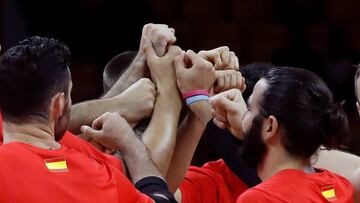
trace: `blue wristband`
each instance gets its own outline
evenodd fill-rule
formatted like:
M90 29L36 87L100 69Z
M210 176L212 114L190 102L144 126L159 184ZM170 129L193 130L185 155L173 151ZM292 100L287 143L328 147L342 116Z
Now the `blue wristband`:
M197 102L198 101L205 100L209 100L209 96L205 95L195 95L197 96L190 97L186 99L186 103L188 107L189 106L193 103Z

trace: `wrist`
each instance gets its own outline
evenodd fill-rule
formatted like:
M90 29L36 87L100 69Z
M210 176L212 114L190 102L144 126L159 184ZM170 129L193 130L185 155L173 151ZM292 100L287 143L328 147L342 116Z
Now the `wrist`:
M123 117L128 121L128 112L132 109L127 109L128 107L127 103L126 98L125 98L123 93L122 93L117 96L108 99L111 99L111 106L113 106L116 111L119 115Z
M156 100L159 101L161 100L166 101L162 103L169 106L172 108L178 107L180 110L182 106L182 101L180 95L180 94L177 89L169 88L159 88L157 89L157 93Z
M131 157L136 156L137 153L139 153L138 150L139 148L139 151L142 146L142 144L141 142L136 136L133 132L127 132L133 134L126 137L129 137L125 140L120 140L115 143L116 150L120 151L125 160L126 158L127 157Z
M190 105L189 107L190 109L196 116L200 121L204 128L207 124L213 117L211 114L211 109L212 109L210 104L208 100L202 100L197 102L196 102Z

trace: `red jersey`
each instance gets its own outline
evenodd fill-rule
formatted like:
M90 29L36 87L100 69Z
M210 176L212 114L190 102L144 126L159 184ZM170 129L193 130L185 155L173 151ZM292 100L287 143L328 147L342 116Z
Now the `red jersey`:
M0 202L83 202L89 203L110 202L138 202L140 203L153 202L152 199L136 190L132 183L127 179L120 169L104 160L89 153L85 153L63 145L59 150L48 150L39 148L26 144L18 142L12 142L0 146L0 158L1 162L0 169ZM94 147L87 150L94 150L95 155L98 152Z
M2 133L3 135L2 121L2 117L0 112L0 146L2 144L3 140L3 136Z
M235 199L248 188L226 165L223 160L217 160L219 161L206 163L202 168L191 166L185 176L185 177L180 186L180 190L182 195L182 203L233 203L237 200Z
M342 203L350 203L354 202L353 198L354 190L349 181L340 176L325 170L317 170L320 172L307 174L304 171L292 169L286 169L279 172L275 175L267 180L243 193L237 200L237 203L267 203L272 202L277 203L281 202L302 203L306 202L323 203L331 202Z
M113 165L121 170L122 170L122 162L120 161L115 157L111 155L106 154L99 151L93 146L89 143L82 139L74 135L69 131L66 131L62 139L60 141L61 144L66 146L91 155L101 159ZM0 114L0 146L3 142L3 136L2 121L1 112Z

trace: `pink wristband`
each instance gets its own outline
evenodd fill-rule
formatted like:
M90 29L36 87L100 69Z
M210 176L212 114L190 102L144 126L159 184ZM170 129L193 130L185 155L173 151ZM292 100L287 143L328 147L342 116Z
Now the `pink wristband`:
M193 96L200 95L204 95L209 96L209 94L207 90L191 90L193 91L189 91L182 94L182 98L185 99L186 99Z

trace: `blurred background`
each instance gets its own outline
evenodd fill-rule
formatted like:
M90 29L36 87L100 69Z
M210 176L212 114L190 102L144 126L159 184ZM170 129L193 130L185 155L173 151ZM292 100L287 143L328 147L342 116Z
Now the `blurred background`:
M177 44L184 49L192 49L196 51L226 45L236 52L242 65L254 62L271 62L277 65L302 67L314 71L323 78L333 91L337 101L346 100L345 108L350 120L352 131L352 138L348 145L349 151L360 155L360 120L356 111L353 81L354 74L356 69L353 65L360 62L360 0L170 0L132 0L128 1L112 0L0 0L0 42L4 51L22 39L35 35L54 37L69 45L72 55L72 64L71 68L74 85L73 98L74 102L95 98L102 94L102 71L107 61L120 52L138 49L142 26L149 22L166 24L176 29Z

